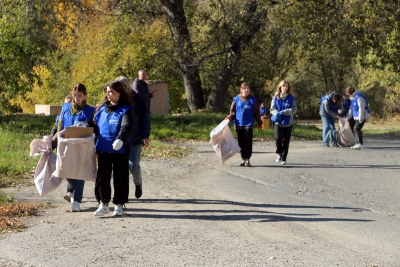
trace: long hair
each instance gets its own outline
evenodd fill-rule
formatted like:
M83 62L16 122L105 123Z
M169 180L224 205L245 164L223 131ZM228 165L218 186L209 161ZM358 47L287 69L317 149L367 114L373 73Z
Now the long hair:
M279 84L276 91L274 95L275 98L278 99L280 98L281 91L282 85L283 87L284 83L287 83L288 85L287 94L291 94L292 92L292 87L289 81L285 80L282 80Z
M98 106L99 109L104 103L105 103L108 101L107 94L107 87L109 87L111 88L120 94L118 102L118 104L122 104L131 105L131 99L123 84L119 81L113 81L104 85L103 90L104 94L105 94L104 98Z

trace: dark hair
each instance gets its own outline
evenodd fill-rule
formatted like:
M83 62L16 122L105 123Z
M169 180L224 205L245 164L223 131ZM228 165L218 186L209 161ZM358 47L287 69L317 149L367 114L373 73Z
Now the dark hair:
M71 94L72 96L75 91L81 92L84 95L86 96L87 94L85 85L81 84L82 83L78 83L74 85L71 92Z
M333 99L336 101L341 101L341 96L340 95L336 93L335 95L334 93Z
M98 106L100 108L104 103L108 101L107 94L106 95L107 89L108 86L120 94L118 102L118 104L122 104L131 105L131 99L122 82L118 81L113 81L104 85L103 90L103 91L105 94L105 96L103 100Z

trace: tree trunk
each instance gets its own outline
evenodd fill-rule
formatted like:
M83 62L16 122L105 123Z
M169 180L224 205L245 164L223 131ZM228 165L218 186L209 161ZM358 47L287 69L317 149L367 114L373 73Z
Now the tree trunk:
M214 112L219 112L223 111L224 105L224 101L225 101L228 89L235 72L236 72L239 62L239 58L231 52L229 52L226 57L225 61L223 65L220 69L216 81L212 87L211 92L206 105L206 109L210 110Z
M224 104L231 81L235 74L240 64L240 61L242 57L242 52L243 46L251 41L260 30L265 23L266 19L266 12L264 11L258 12L259 0L248 0L245 4L245 10L243 17L243 21L246 29L238 32L230 27L233 25L229 25L229 22L225 22L224 28L232 30L228 33L230 36L230 40L229 46L230 50L226 55L224 63L219 70L217 79L211 89L211 92L206 105L206 108L214 112L223 112Z
M167 14L168 23L177 48L177 53L179 56L179 68L181 69L184 81L185 90L188 106L191 112L204 108L204 98L201 83L198 65L196 59L190 34L187 23L183 6L183 0L158 0L163 7Z

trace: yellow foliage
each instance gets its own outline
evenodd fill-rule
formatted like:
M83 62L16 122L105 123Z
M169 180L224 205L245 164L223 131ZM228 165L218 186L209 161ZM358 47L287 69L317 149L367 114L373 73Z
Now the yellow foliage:
M47 67L42 65L43 66L34 66L33 69L34 74L40 77L34 82L32 91L26 93L10 100L11 104L20 106L24 113L35 113L35 104L48 104L54 102L54 98L51 94L51 89L52 89L49 85L50 77L51 79L51 74ZM39 78L42 82L42 83L39 82Z

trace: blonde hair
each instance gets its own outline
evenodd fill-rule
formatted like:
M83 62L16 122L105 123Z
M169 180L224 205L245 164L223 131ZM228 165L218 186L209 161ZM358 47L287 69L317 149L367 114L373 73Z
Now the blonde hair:
M115 81L117 81L121 82L124 87L129 95L131 92L131 86L129 81L127 77L123 76L120 76L116 78Z
M291 94L292 92L292 87L289 81L285 80L282 80L279 84L276 91L274 95L275 98L278 99L280 98L281 91L281 87L286 83L288 84L288 87L287 94Z

